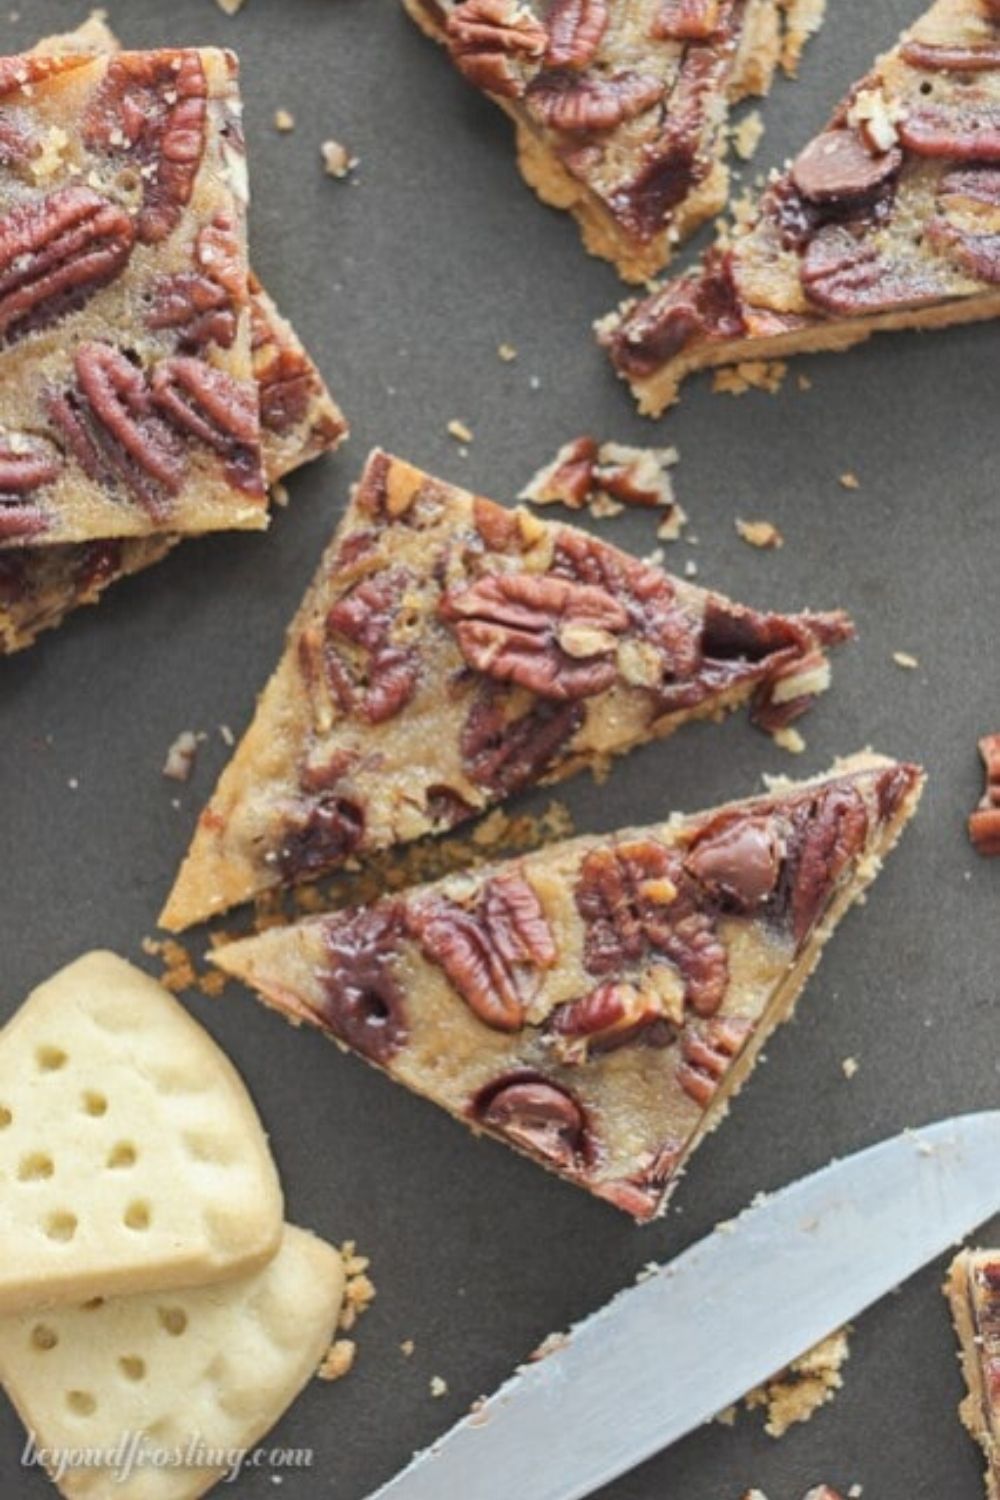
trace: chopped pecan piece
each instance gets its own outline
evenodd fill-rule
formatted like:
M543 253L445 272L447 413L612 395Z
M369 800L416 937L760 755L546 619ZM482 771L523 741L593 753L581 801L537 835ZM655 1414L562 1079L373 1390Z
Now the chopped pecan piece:
M237 305L246 290L246 276L232 220L229 215L219 215L213 223L203 227L197 237L195 247L196 270L180 272L155 282L149 294L150 309L146 316L147 326L154 330L170 329L176 332L178 348L189 353L201 353L210 342L229 349L235 340L238 323ZM267 319L255 299L250 307L258 322L267 325Z
M616 368L627 377L640 379L651 375L696 337L738 338L746 331L745 313L733 281L730 255L709 252L702 274L679 277L667 283L662 290L640 301L601 334L602 341L610 350Z
M912 111L899 123L898 130L901 143L919 156L985 163L1000 162L1000 106L984 102L970 101L957 106L929 105Z
M561 447L552 463L539 470L518 497L539 504L559 502L573 509L582 508L591 496L594 485L594 475L599 445L594 438L584 435L568 442Z
M858 132L848 128L829 129L812 140L794 161L790 173L793 184L810 202L821 204L865 201L880 190L898 173L902 163L902 153L896 145L881 153L870 152Z
M183 453L175 433L155 412L147 383L141 369L113 346L95 342L80 345L75 355L76 387L48 397L48 413L53 424L88 477L109 486L122 482L154 516L164 515L168 498L179 491L184 473Z
M623 982L608 980L577 1000L564 1003L553 1011L546 1024L546 1031L560 1062L569 1065L584 1062L591 1056L615 1050L639 1039L645 1044L662 1047L672 1044L676 1033L661 996L651 982L642 988Z
M979 741L979 752L983 760L985 772L985 790L980 803L970 816L968 822L969 837L977 851L983 855L993 857L1000 855L1000 732L982 737Z
M405 594L414 579L405 568L390 568L360 582L330 608L326 621L325 665L328 682L344 713L356 713L367 722L375 725L391 718L410 701L418 683L420 668L419 655L413 646L397 644L392 638L393 628L401 612ZM336 637L355 646L359 650L347 656Z
M0 441L0 536L7 539L32 537L44 531L47 525L45 512L32 502L37 492L57 480L62 468L60 457L54 448L37 439L4 437Z
M412 906L407 913L407 926L429 961L439 966L479 1020L495 1030L516 1031L523 1025L525 1005L538 970L550 968L556 960L556 950L551 928L533 889L523 877L508 875L487 880L479 902L471 909L438 895Z
M645 112L663 98L663 84L656 76L628 69L612 75L579 75L571 71L552 70L539 74L526 89L525 102L530 113L542 125L556 132L574 134L608 131Z
M677 1078L682 1089L695 1103L705 1109L710 1104L721 1082L753 1030L751 1022L737 1017L716 1017L703 1025L693 1024L685 1029L681 1039L681 1061L677 1068Z
M546 19L549 38L544 60L546 67L581 69L589 65L595 57L607 27L609 17L607 0L554 0Z
M676 851L651 838L594 849L583 861L576 893L577 908L586 926L584 960L589 972L599 976L644 961L651 952L661 954L677 967L684 981L686 1002L701 1016L712 1015L722 1002L728 981L727 952L718 935L713 914L706 910Z
M580 702L542 701L518 717L510 718L502 696L487 690L475 699L461 734L461 750L464 769L473 782L498 797L507 797L543 776L550 764L556 760L583 723L583 708Z
M722 0L661 0L660 8L652 24L651 33L654 37L682 41L706 42L711 40L719 34L722 17Z
M513 1143L564 1170L586 1165L590 1154L586 1117L582 1108L566 1089L547 1080L541 1075L525 1071L510 1075L490 1085L474 1099L471 1109L472 1119L503 1135Z
M280 849L280 866L284 880L291 882L311 874L318 874L337 864L354 852L363 837L364 817L362 809L349 799L335 796L311 798L299 812L289 817Z
M683 1155L683 1143L671 1138L655 1154L651 1152L647 1165L633 1176L594 1184L591 1191L631 1215L641 1223L653 1218L664 1197L664 1191L674 1176Z
M532 63L537 65L547 50L549 39L548 31L519 0L464 0L449 13L445 28L449 50L458 68L471 83L488 92L505 97L518 97L523 94Z
M393 903L327 919L324 934L326 965L320 973L326 997L321 1016L325 1026L363 1056L385 1066L408 1039L404 990L393 972L403 931L399 908Z
M544 697L569 702L605 691L617 678L615 655L619 638L629 627L629 616L620 603L600 587L534 574L495 574L482 579L466 589L445 594L440 605L441 617L453 625L459 647L469 666L498 681L512 681Z
M130 258L134 237L132 222L125 212L87 186L77 185L62 188L38 200L26 200L0 220L0 338L7 343L31 330L52 324L119 276Z
M194 49L171 52L125 53L111 58L103 81L83 126L85 145L114 154L122 152L139 164L144 203L138 216L136 232L142 243L157 243L168 237L178 225L183 207L189 202L205 146L208 86L201 58Z

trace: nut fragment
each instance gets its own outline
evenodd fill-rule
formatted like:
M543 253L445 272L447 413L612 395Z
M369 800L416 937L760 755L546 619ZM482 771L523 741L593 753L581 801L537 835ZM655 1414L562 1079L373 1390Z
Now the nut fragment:
M661 0L660 7L651 27L651 35L655 37L684 41L704 42L712 39L718 32L722 18L722 0Z
M547 49L549 41L548 32L527 7L514 0L464 0L448 14L445 28L448 48L458 68L469 81L488 92L505 97L518 97L524 93L527 81Z
M1000 856L1000 732L982 737L979 741L979 752L983 760L985 773L985 789L979 804L970 816L968 822L969 837L978 853L990 857Z
M677 1069L678 1082L686 1094L702 1108L707 1108L726 1074L753 1030L752 1023L742 1018L734 1017L716 1017L703 1026L692 1025L686 1028L681 1039L681 1060Z

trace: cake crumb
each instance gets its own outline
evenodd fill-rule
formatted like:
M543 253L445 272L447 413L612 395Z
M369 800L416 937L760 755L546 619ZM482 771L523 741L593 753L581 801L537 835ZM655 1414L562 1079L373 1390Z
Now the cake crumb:
M325 171L328 175L340 179L344 178L358 166L358 158L353 156L343 144L331 138L324 141L320 148Z
M859 1064L856 1058L852 1056L844 1057L841 1065L844 1076L847 1080L852 1080L857 1073L859 1068Z
M562 1332L554 1332L547 1335L537 1347L528 1356L528 1363L537 1363L566 1346L569 1342L569 1336Z
M178 735L169 748L162 770L162 776L182 783L188 781L194 768L198 745L198 738L192 730L184 730Z
M892 658L895 664L902 669L907 670L916 670L919 666L919 661L916 657L909 653L901 651L893 651Z
M747 1394L744 1400L747 1410L763 1409L765 1413L765 1431L774 1438L781 1438L793 1425L807 1421L824 1405L831 1401L843 1385L842 1368L850 1356L848 1337L849 1330L844 1328L830 1335L764 1383Z
M737 518L735 522L736 529L743 540L752 546L761 549L778 549L784 545L784 538L781 532L772 522L766 520L748 521Z
M370 1263L368 1258L357 1254L356 1242L348 1240L340 1247L347 1280L343 1305L337 1327L348 1333L354 1326L359 1316L363 1315L376 1295L375 1286L366 1273Z
M220 10L229 17L234 17L244 4L244 0L215 0Z
M338 1339L330 1347L317 1372L318 1378L331 1383L347 1375L354 1365L357 1349L355 1342L349 1339Z
M686 578L692 579L698 576L698 567L694 559L688 559L685 564L684 573Z
M401 1342L400 1349L404 1357L409 1358L413 1355L415 1348L415 1342L411 1337Z
M497 353L501 361L508 363L517 359L517 349L511 344L504 342L497 347Z
M291 112L284 108L279 108L275 111L274 118L274 125L277 130L282 133L287 133L293 131L295 127L295 119Z
M220 737L225 745L230 748L235 745L235 736L233 731L228 724L219 724L218 729Z
M860 487L860 482L856 474L852 471L848 471L840 475L839 480L840 485L845 489L851 491L857 491Z
M787 373L787 363L780 361L753 360L721 368L714 373L712 388L713 392L739 396L751 390L760 390L774 395L780 388Z
M447 431L450 436L463 443L471 443L474 439L474 435L472 431L465 423L458 419L453 418L447 424Z
M806 743L800 732L792 726L786 726L772 732L772 739L775 744L789 753L798 755L804 752L806 748Z
M283 483L278 481L270 486L270 493L273 503L278 507L283 508L287 508L290 498L289 492L287 486Z
M448 1385L444 1378L439 1375L435 1375L431 1377L429 1384L431 1396L436 1399L444 1396L448 1390Z
M753 157L764 134L765 126L758 110L751 110L733 129L731 133L734 150L741 160L748 161Z
M813 383L810 377L802 373L797 376L797 386L800 392L809 392L813 387Z

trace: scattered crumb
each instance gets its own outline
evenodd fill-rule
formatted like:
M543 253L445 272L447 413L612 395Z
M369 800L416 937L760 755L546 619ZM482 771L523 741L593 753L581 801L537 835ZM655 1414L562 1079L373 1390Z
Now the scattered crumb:
M182 943L174 939L158 940L146 937L142 940L141 948L148 956L158 958L164 965L158 981L173 994L195 988L208 998L218 998L223 992L229 980L221 969L210 967L199 974L194 961ZM231 940L231 935L225 934L218 941ZM213 946L217 944L213 934Z
M792 754L802 754L806 748L806 743L800 732L792 726L787 726L773 731L771 738L777 746Z
M474 440L474 435L472 431L465 423L458 419L451 419L447 424L447 431L450 436L463 443L470 443Z
M856 1074L859 1068L859 1064L856 1058L851 1055L843 1059L841 1066L845 1078L851 1080Z
M508 343L501 343L497 349L498 357L504 362L511 362L517 359L517 351L515 347Z
M357 1347L354 1341L349 1339L339 1339L331 1345L317 1372L319 1379L331 1382L342 1378L348 1374L353 1366L356 1357Z
M732 141L735 152L744 161L749 161L754 155L764 134L765 128L762 118L757 110L753 110L742 119L732 130Z
M325 170L328 175L341 179L358 166L358 158L353 156L343 144L331 138L323 142L320 148Z
M698 576L698 567L694 559L688 559L685 564L684 569L685 577L692 579Z
M376 1295L376 1289L366 1272L370 1263L368 1258L357 1254L355 1241L347 1241L340 1247L347 1279L344 1301L338 1324L341 1331L348 1332L354 1327L358 1317L364 1313Z
M780 388L787 373L787 364L782 361L753 360L718 369L713 378L712 390L716 393L723 393L739 396L754 388L774 395Z
M217 5L226 15L231 17L236 15L244 3L244 0L216 0Z
M432 1398L439 1398L444 1396L448 1390L447 1382L440 1375L435 1375L431 1377L429 1384Z
M400 1345L400 1350L404 1357L408 1358L413 1355L415 1348L415 1343L413 1339L405 1339Z
M576 511L585 507L595 519L618 515L626 506L653 509L660 514L658 534L662 540L676 540L688 518L676 498L669 470L679 461L676 448L638 448L612 442L601 443L585 434L564 444L550 463L540 468L517 497L539 505L558 503Z
M892 658L895 664L899 667L906 670L916 670L919 666L919 662L917 658L909 653L901 651L893 651Z
M288 489L286 485L279 481L271 485L270 490L271 499L275 505L281 508L286 508L289 503L290 497Z
M235 736L230 726L226 724L222 724L218 726L219 735L224 743L229 747L235 746Z
M67 779L67 785L69 789L74 791L79 789L79 779L74 776Z
M856 474L851 471L847 471L839 477L839 483L845 490L855 491L860 488L860 482Z
M735 525L740 537L751 546L762 549L776 549L784 546L784 537L773 523L765 520L747 521L737 518Z
M738 1414L738 1405L732 1404L721 1411L717 1413L714 1420L720 1424L729 1427L734 1427ZM744 1500L753 1500L752 1492L749 1497L744 1497Z
M547 1335L528 1357L528 1362L533 1363L539 1362L560 1349L565 1347L569 1342L569 1337L566 1333L554 1332Z
M774 1438L780 1438L792 1425L808 1421L820 1407L832 1400L843 1384L842 1367L849 1357L848 1329L841 1329L823 1340L776 1375L749 1393L744 1399L747 1410L763 1408L766 1414L765 1431Z
M784 32L781 59L781 65L786 74L795 77L803 51L810 38L818 32L824 21L827 0L784 0Z
M198 738L193 731L184 730L176 738L169 748L162 770L162 776L180 782L186 782L192 774L198 747Z
M275 111L274 118L274 126L279 132L286 133L291 132L295 127L295 119L291 112L284 108L280 108Z

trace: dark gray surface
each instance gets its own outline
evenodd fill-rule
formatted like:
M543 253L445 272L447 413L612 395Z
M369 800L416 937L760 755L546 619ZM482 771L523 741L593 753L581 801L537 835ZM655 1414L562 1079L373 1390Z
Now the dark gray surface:
M860 644L837 655L834 689L804 724L809 751L795 763L742 721L692 730L620 763L603 789L581 780L564 790L581 830L649 820L756 790L762 771L814 771L864 743L924 761L932 777L921 815L863 909L847 920L802 1003L720 1133L701 1150L667 1220L644 1230L452 1122L314 1036L297 1034L238 992L190 1004L242 1068L274 1139L292 1217L336 1238L352 1235L373 1258L379 1300L361 1325L357 1371L337 1387L312 1386L281 1425L274 1441L316 1448L313 1474L244 1478L240 1494L360 1499L500 1379L545 1335L594 1309L652 1258L669 1256L754 1195L907 1124L998 1102L997 906L999 870L970 853L963 822L981 787L974 739L1000 720L996 611L996 330L987 326L924 337L890 336L846 356L802 359L779 396L714 397L698 382L659 427L640 420L588 337L588 323L621 295L613 271L583 254L571 221L541 207L517 178L507 123L461 82L390 0L252 0L230 21L208 0L112 0L109 17L131 44L227 42L242 56L253 182L253 254L258 271L309 342L354 424L349 448L292 480L293 503L265 537L223 536L190 544L19 659L0 663L3 1014L57 966L100 944L137 960L224 754L215 726L242 728L364 453L377 442L447 477L507 500L560 442L582 430L625 441L678 443L678 487L701 546L669 549L670 566L696 555L702 579L761 606L845 605L859 622ZM960 1387L936 1265L861 1321L843 1393L832 1407L775 1445L752 1417L698 1434L603 1493L604 1500L733 1500L753 1482L775 1500L796 1500L809 1482L864 1483L866 1500L976 1500L980 1462L953 1415ZM838 0L795 85L781 83L764 109L768 127L755 169L778 161L822 121L837 94L920 6ZM0 20L5 51L82 18L76 4L23 0L19 21ZM0 1413L0 1493L31 1498L48 1492L42 1477L20 1473L21 1430L7 1409ZM212 731L191 784L180 789L159 775L167 745L186 727ZM735 515L772 518L788 538L783 552L757 553L735 536ZM356 186L323 177L318 144L332 134L361 156ZM644 554L653 546L649 517L625 514L602 533ZM444 428L456 416L476 430L465 459ZM295 111L297 130L279 137L271 122L279 105ZM921 670L903 673L890 659L897 648L917 654ZM511 366L495 357L501 340L521 351ZM445 1399L430 1399L431 1375L448 1380ZM856 494L836 482L850 468L862 481ZM852 1083L840 1071L848 1054L861 1060Z

